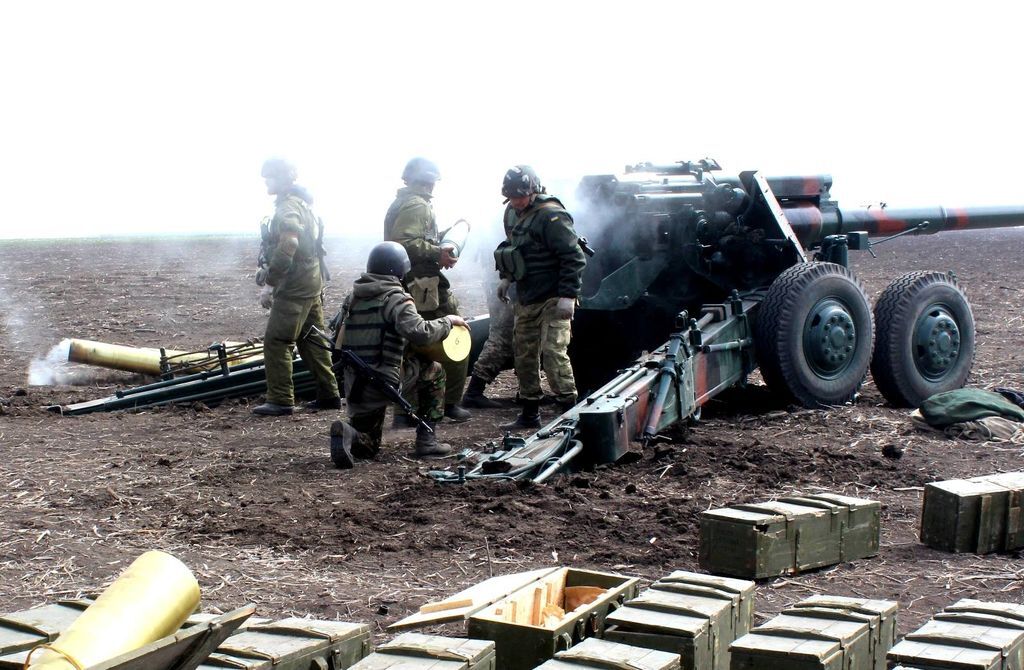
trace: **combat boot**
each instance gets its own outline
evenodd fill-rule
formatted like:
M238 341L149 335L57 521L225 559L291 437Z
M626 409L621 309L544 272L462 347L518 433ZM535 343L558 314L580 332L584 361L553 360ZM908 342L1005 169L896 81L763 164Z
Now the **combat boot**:
M358 432L347 423L343 421L334 421L330 427L330 451L331 459L337 468L342 469L349 469L353 468L354 463L351 451L351 446L355 436L352 434Z
M481 378L476 376L472 376L464 395L461 403L462 407L481 409L498 409L503 407L502 404L494 400L487 398L484 394L487 382Z
M347 470L353 466L353 459L369 460L375 458L379 451L379 447L370 436L360 431L349 423L342 421L336 421L331 424L330 432L331 436L331 457L337 467Z
M539 401L524 399L522 405L522 409L520 414L514 422L500 426L504 430L514 430L535 429L540 428L541 422L539 412Z
M433 432L436 425L436 422L426 422L426 426L420 424L417 429L414 455L418 458L435 458L449 455L452 451L451 446L445 443L439 443L435 432Z
M453 422L458 423L468 421L472 416L472 414L458 404L445 404L444 416Z
M293 414L294 408L290 405L281 405L269 402L266 402L252 409L253 414L265 416L284 416Z

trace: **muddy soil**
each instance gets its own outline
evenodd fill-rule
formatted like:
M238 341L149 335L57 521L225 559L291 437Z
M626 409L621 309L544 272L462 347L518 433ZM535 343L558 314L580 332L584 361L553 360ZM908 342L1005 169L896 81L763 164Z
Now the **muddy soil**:
M697 425L646 451L640 461L562 477L545 486L519 487L509 483L437 484L423 475L425 464L411 459L412 432L394 432L380 460L344 472L334 469L329 461L327 429L337 412L303 413L280 419L257 418L249 410L259 399L64 418L42 406L88 400L146 380L126 373L80 368L57 385L29 386L28 366L65 337L193 350L219 340L260 336L265 320L252 281L254 238L0 242L0 611L10 611L95 590L144 550L158 547L182 558L198 575L206 610L224 610L253 601L262 616L307 615L367 622L379 629L422 606L492 575L558 564L620 572L650 580L676 569L695 569L700 513L707 508L823 489L880 500L884 507L880 556L760 584L756 604L759 621L811 594L824 593L900 600L900 633L914 629L945 605L964 597L1022 602L1024 571L1017 555L951 555L924 547L916 540L923 485L929 481L1019 469L1021 445L965 442L913 430L904 412L888 407L869 379L855 404L822 412L780 405L757 381L710 404ZM873 299L895 275L918 269L954 270L971 298L979 334L972 386L1024 388L1024 266L1024 230L999 230L895 240L878 248L879 259L857 254L852 266ZM516 416L512 405L506 410L481 411L466 425L441 424L444 439L464 448L499 438L498 425ZM327 300L336 305L358 271L367 248L332 240L329 257L335 278ZM451 276L469 313L486 311L481 275L461 266ZM494 395L512 399L516 378L505 372Z

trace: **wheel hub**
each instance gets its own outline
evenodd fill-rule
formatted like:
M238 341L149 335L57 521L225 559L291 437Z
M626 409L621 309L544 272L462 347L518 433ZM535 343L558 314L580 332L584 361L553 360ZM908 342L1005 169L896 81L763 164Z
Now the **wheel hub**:
M961 337L958 323L947 308L941 305L933 305L924 311L915 325L914 334L914 351L915 363L922 375L931 381L939 380L953 369L959 357Z
M857 333L853 318L845 305L834 298L828 298L817 303L808 315L804 337L804 347L808 362L815 373L824 378L838 377L851 364L857 341Z

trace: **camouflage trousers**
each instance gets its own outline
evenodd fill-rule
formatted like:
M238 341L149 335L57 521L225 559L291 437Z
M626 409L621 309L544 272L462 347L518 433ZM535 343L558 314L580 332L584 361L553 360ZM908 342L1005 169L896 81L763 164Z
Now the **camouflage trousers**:
M514 368L513 333L515 314L512 306L497 300L489 301L490 316L488 337L473 367L472 374L490 384L502 371Z
M442 364L446 375L444 393L444 404L458 404L461 400L468 372L468 359L456 363L446 362ZM452 293L448 292L446 301L442 302L438 309L427 312L419 312L426 321L449 315L459 315L458 301ZM412 399L406 396L411 403Z
M571 320L559 319L555 316L558 298L554 297L540 303L528 305L515 304L514 344L515 368L519 383L519 397L528 400L539 400L543 398L540 377L542 367L552 391L560 402L575 401L577 394L573 372L567 351L571 338Z
M446 378L444 369L441 364L416 355L407 353L402 365L401 378L401 392L411 403L420 417L429 422L436 422L442 419L444 411ZM350 371L346 370L345 377L345 387L347 402L347 411L352 425L362 432L359 426L367 421L367 416L383 416L384 409L392 402L373 386L359 384L359 378ZM379 443L380 436L378 428L376 438Z
M339 397L339 391L328 351L311 343L309 333L311 325L324 330L324 319L321 299L319 295L306 299L290 299L275 297L271 308L264 339L264 356L267 384L266 402L288 406L294 405L292 346L296 348L315 380L317 399L325 400Z

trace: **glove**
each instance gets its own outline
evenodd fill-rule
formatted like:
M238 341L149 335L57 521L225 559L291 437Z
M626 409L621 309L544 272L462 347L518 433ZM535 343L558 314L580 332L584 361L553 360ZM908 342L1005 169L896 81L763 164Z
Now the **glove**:
M509 293L512 282L509 278L502 278L497 287L496 296L504 303L508 303L510 300Z
M576 301L574 298L560 297L557 302L555 313L557 319L562 320L571 320L573 316Z
M267 267L261 267L257 272L255 276L255 280L258 286L265 286L267 282L267 278L269 271Z
M260 292L259 297L259 305L265 309L270 309L273 302L273 287L269 286L264 286Z

